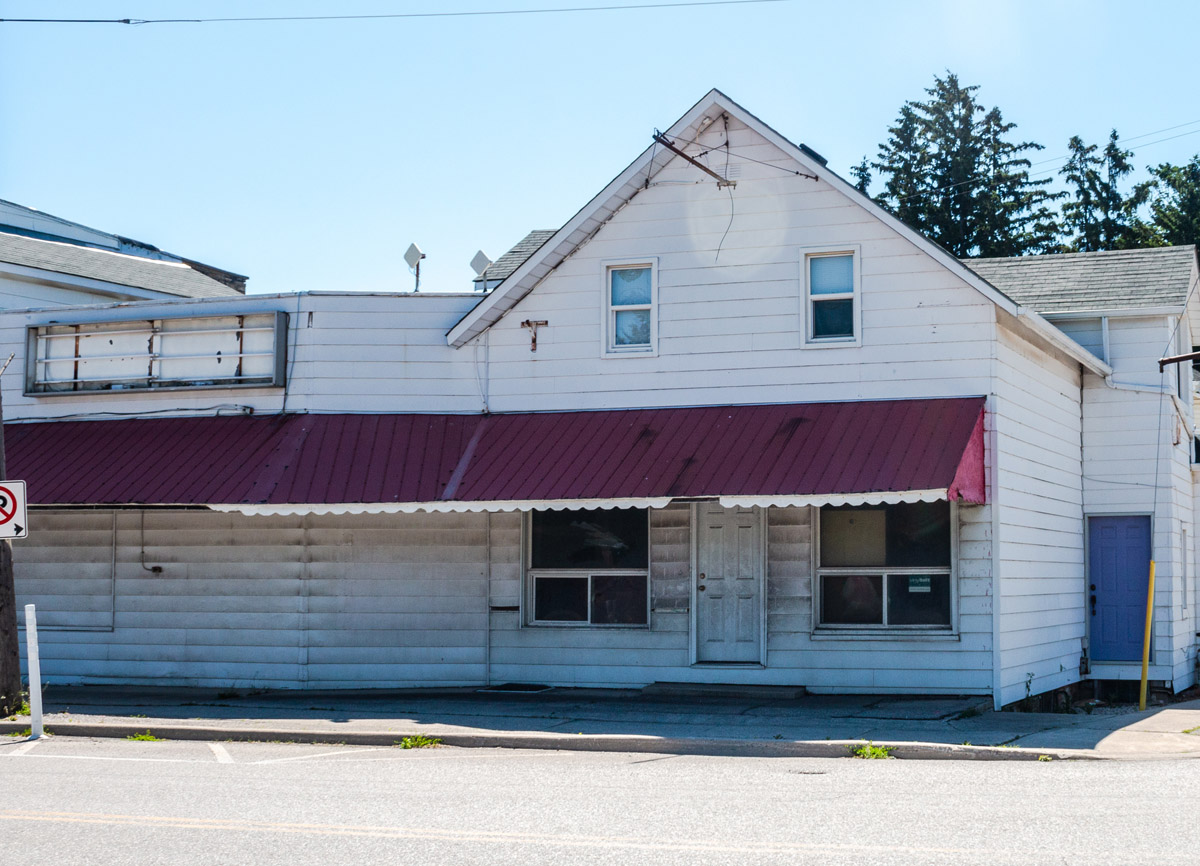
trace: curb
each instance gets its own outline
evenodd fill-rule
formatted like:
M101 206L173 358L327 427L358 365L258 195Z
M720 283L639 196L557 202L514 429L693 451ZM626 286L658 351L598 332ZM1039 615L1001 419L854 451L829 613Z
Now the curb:
M147 732L163 740L270 742L372 746L395 746L406 736L419 734L439 739L442 745L461 748L493 748L741 757L851 758L851 750L865 744L864 740L778 741L655 737L622 735L574 735L526 733L439 734L435 731L319 731L281 728L269 729L161 724L148 721L144 724L61 722L47 726L48 734L67 737L124 739ZM893 758L908 760L1043 761L1046 755L1053 761L1110 760L1091 751L955 745L904 741L881 741L873 745L888 747ZM29 726L18 722L0 722L0 736L23 733Z

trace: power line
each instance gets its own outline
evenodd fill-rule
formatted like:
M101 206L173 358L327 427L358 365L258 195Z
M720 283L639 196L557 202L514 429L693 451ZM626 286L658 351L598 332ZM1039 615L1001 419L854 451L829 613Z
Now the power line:
M903 201L911 198L943 192L965 185L977 183L975 178L928 190L922 190L897 197L895 201ZM1159 143L1200 133L1200 129L1196 129L1141 144L1138 148L1143 148ZM1028 178L1035 178L1055 173L1059 167L1055 167L1038 172L1029 174ZM1044 164L1048 162L1063 162L1071 157L1064 156L1053 159L1031 164L1031 166ZM1155 134L1153 132L1134 137L1141 138ZM1182 124L1168 129L1175 129L1191 124ZM991 186L999 182L990 182L982 185Z
M405 13L349 15L272 16L248 17L153 19L126 18L120 19L64 19L0 18L0 23L50 23L139 25L150 24L322 21L345 20L409 19L543 14L658 9L693 7L739 5L790 2L792 0L684 0L680 2L587 6L554 8Z
M1119 144L1124 144L1164 132L1167 132L1200 123L1200 119L1191 121L1162 129L1119 140ZM1031 163L1030 167L1061 161L1069 158L1070 154ZM1161 139L1161 141L1169 140L1184 135L1189 135L1200 130L1194 130L1186 133L1181 133L1180 136L1173 136L1167 139ZM1158 143L1159 142L1148 142L1142 146Z

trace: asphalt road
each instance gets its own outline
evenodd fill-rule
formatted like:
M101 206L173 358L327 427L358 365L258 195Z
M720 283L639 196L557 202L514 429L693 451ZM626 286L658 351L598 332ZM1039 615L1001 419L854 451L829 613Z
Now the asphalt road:
M1071 763L887 761L658 756L644 754L348 747L250 743L150 742L49 738L33 744L0 738L0 834L12 862L70 864L493 864L931 864L1200 862L1192 834L1200 788L1200 761Z

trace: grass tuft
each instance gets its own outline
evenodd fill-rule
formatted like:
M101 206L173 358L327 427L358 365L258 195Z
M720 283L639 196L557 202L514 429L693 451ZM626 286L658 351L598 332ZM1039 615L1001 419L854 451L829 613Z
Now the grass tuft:
M403 737L396 745L403 749L432 748L439 746L442 742L441 738L429 737L421 734Z
M135 741L154 742L162 742L163 738L159 738L152 734L150 730L135 733L126 737L127 740Z
M852 757L863 759L892 759L892 752L895 748L883 746L877 746L872 742L868 742L856 747L850 745L849 750Z

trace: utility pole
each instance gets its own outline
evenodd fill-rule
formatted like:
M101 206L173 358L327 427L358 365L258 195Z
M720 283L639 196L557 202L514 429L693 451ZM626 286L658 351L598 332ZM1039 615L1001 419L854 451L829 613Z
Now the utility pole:
M21 705L21 683L14 574L11 541L0 539L0 716L7 716L17 711ZM0 481L7 480L3 429L2 376L14 357L11 353L0 369Z

